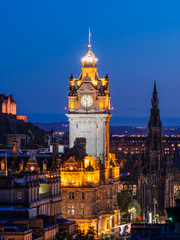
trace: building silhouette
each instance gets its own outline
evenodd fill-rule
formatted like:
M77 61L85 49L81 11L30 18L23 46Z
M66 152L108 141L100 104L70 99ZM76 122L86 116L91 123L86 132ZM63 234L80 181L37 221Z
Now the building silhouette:
M159 112L159 101L156 86L156 82L154 82L154 87L153 94L151 102L152 105L150 119L148 125L148 129L147 150L142 156L139 160L138 165L138 199L141 205L142 211L144 214L148 211L158 214L163 215L166 207L173 206L174 199L173 198L173 182L172 163L171 159L169 155L164 155L164 152L162 150L162 134L161 136L162 124Z

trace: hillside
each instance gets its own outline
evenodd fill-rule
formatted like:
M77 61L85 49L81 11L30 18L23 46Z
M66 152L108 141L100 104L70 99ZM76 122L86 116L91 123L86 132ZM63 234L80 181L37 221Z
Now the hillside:
M0 114L0 144L4 143L3 142L3 136L6 134L26 134L30 131L31 131L35 138L35 143L42 145L44 142L44 137L46 133L45 130L41 129L33 124L29 122L30 123L25 123L25 122L21 120L17 120L15 116L11 115L4 114Z

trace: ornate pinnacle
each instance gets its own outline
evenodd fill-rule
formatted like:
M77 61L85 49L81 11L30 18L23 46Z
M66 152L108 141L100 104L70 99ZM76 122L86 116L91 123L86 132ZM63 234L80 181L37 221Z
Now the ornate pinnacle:
M156 81L154 81L154 87L152 99L151 101L153 108L157 108L159 103L159 98L158 100L156 85Z

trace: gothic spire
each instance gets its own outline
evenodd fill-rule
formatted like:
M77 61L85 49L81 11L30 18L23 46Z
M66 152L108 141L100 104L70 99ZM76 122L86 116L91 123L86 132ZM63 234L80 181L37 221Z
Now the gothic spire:
M159 100L157 94L156 81L154 81L154 87L152 99L151 101L153 109L157 109L159 102Z
M151 101L152 105L150 119L148 125L148 141L149 159L150 169L152 170L159 169L161 160L161 153L162 155L161 148L161 140L162 142L161 135L162 123L160 117L158 103L159 105L159 100L157 95L156 82L155 80L154 84L153 95Z

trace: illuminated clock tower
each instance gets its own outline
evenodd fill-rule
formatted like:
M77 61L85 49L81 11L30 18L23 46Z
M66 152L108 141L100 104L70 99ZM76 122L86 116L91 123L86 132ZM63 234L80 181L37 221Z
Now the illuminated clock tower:
M110 114L110 105L109 82L109 78L107 74L105 78L99 78L97 70L97 59L92 51L90 41L90 35L89 40L88 50L82 59L82 70L80 76L76 80L71 74L70 81L70 86L68 98L69 102L68 114L67 114L69 122L69 134L70 148L73 147L75 139L81 137L86 137L86 150L87 154L93 156L97 159L100 158L104 162L105 157L109 155L109 123L111 115Z

